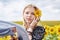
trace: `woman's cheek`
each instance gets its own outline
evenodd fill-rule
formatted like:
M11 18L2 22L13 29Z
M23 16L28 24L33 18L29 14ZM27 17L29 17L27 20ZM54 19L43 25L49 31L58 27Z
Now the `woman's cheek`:
M25 20L27 16L26 14L23 15L24 17Z
M34 16L30 17L32 18L33 21L35 17Z

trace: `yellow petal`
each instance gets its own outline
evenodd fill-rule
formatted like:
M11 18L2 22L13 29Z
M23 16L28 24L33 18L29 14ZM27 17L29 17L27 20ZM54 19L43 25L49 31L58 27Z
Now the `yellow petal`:
M35 12L35 17L40 17L41 15L41 11L39 10L35 10L34 14Z

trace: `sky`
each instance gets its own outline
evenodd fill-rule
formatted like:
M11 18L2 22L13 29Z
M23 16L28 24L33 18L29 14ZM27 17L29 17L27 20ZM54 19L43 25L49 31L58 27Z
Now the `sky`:
M7 21L19 21L23 20L23 15L22 14L24 13L22 13L25 6L29 4L31 4L35 5L40 9L42 10L42 14L41 19L43 21L47 21L45 20L49 21L53 20L54 21L60 21L60 0L0 0L0 20Z

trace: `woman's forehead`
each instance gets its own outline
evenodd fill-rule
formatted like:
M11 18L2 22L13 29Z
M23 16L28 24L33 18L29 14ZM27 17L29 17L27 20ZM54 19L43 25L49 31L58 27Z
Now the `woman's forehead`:
M33 12L34 12L35 9L33 7L29 7L25 9L25 13L26 11Z

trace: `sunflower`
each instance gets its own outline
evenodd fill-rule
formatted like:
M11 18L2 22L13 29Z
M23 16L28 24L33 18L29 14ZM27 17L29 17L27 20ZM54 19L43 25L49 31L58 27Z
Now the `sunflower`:
M6 40L6 37L0 37L0 40Z
M49 31L49 26L48 25L44 25L45 31L45 36L47 36Z
M0 40L2 40L4 39L0 37Z
M44 25L45 30L49 30L49 26L48 25Z
M48 36L48 30L45 30L45 37Z
M7 40L11 40L11 36L9 35L7 36L6 37Z
M50 27L49 29L49 33L52 34L56 33L55 32L55 27Z
M60 40L60 35L56 37L59 39L57 40Z
M35 13L35 17L40 17L41 15L41 10L35 10L34 15Z
M56 28L56 34L59 35L60 35L60 25L55 26Z

